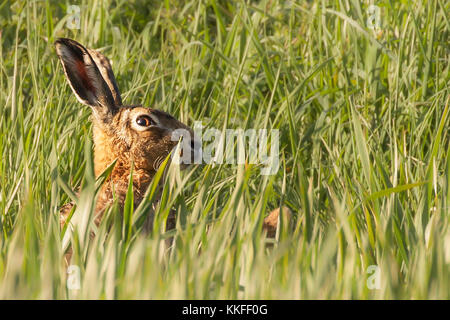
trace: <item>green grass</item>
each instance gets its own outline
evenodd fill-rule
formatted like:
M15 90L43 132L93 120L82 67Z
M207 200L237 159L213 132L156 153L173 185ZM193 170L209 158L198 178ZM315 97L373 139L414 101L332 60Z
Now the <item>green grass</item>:
M0 298L185 299L423 299L450 298L450 143L449 130L450 6L448 1L376 1L381 10L381 32L375 32L366 26L369 1L208 1L166 1L149 6L143 1L91 1L59 3L55 1L0 2ZM125 103L139 103L167 111L189 125L200 119L206 128L280 129L280 169L275 176L260 176L260 166L202 165L180 172L174 167L170 168L153 232L149 236L139 232L141 208L127 207L123 220L114 207L92 241L88 236L89 224L79 227L71 240L74 251L73 263L81 269L81 290L67 290L58 208L69 201L72 191L82 186L76 214L85 213L89 219L96 189L92 171L90 110L77 102L66 82L52 43L60 36L73 38L89 47L100 48L111 59ZM261 232L262 219L271 210L285 204L294 213L292 230L281 228L271 248ZM73 4L81 5L81 30L71 30L66 27L66 6ZM171 207L178 211L178 229L167 233L162 226ZM370 265L380 267L380 289L368 289ZM174 247L167 251L164 239L174 235Z

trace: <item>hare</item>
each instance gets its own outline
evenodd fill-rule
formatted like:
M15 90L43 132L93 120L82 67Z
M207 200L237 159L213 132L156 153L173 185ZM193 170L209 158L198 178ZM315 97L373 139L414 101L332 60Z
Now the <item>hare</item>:
M133 165L133 184L135 208L142 200L146 190L158 168L158 164L167 156L179 141L172 139L173 130L184 129L189 133L190 143L184 144L190 146L194 153L193 130L165 112L136 105L123 105L120 93L109 60L99 52L85 47L76 41L60 37L55 43L56 51L62 64L65 75L75 95L80 102L91 107L92 111L94 150L94 171L97 176L103 172L113 161L118 159L109 178L104 184L98 197L95 210L95 224L99 224L105 210L112 202L114 198L118 199L119 206L123 206L128 186L129 176ZM68 204L61 209L61 224L63 225L73 204Z
M171 138L174 131L180 129L185 130L188 134L182 138L191 140L183 143L183 150L186 151L186 146L190 146L189 151L193 158L201 145L194 138L193 130L164 111L144 107L140 105L123 105L120 93L109 60L99 52L85 47L76 41L65 38L60 38L55 41L56 52L62 64L65 75L72 90L80 103L91 106L92 114L94 149L94 170L97 177L116 159L116 163L108 179L104 184L98 197L95 210L95 223L98 225L102 219L105 210L116 198L122 210L127 191L130 172L133 165L133 178L134 206L137 207L142 200L147 189L158 168L158 163L168 155L179 141ZM274 235L278 219L278 210L274 210L264 221L264 228L270 237ZM69 203L61 208L61 225L64 225L73 205ZM167 228L175 228L175 215L171 214L168 219Z

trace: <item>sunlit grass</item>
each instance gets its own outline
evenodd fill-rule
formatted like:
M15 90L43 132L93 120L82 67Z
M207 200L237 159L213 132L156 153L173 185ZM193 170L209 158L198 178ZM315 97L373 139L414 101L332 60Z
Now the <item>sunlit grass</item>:
M450 239L449 50L449 4L444 1L380 1L381 31L367 28L368 2L348 1L210 1L166 1L148 6L145 1L88 1L61 4L53 1L4 2L0 4L0 230L0 298L185 299L329 299L450 299ZM57 215L60 206L68 202L81 185L75 213L91 217L96 185L92 170L90 110L77 102L65 80L52 43L61 36L75 39L89 47L101 49L111 60L125 103L139 103L166 111L189 125L201 120L205 128L280 129L280 167L276 175L262 176L258 165L199 165L180 172L176 166L169 167L152 234L142 234L140 215L157 191L151 190L141 208L126 207L123 218L113 206L92 240L89 236L90 225L77 228L70 239L74 253L72 263L81 269L81 290L69 290L63 256L63 235ZM266 213L284 204L293 212L290 230L284 220L275 240L265 239L261 225ZM74 3L81 7L80 30L67 29L66 7ZM368 288L368 266L380 267L380 289ZM165 219L173 207L178 213L176 230L165 231ZM165 239L173 237L173 247L168 250Z

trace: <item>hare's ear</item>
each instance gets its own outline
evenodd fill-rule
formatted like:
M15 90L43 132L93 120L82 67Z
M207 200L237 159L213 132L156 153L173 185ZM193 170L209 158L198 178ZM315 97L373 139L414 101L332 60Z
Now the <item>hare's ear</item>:
M111 65L107 57L106 57L101 53L97 51L88 48L87 50L95 62L110 90L114 99L116 106L122 106L122 101L120 93L115 78Z
M73 40L64 38L59 38L55 43L56 51L62 63L65 74L72 89L79 101L84 104L91 106L95 112L99 115L102 120L107 120L109 116L115 114L118 110L120 106L115 101L109 86L103 77L93 58L85 47Z

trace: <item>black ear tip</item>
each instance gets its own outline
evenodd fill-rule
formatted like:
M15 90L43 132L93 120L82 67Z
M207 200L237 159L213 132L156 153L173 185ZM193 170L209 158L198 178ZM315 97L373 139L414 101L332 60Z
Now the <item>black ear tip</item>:
M61 56L64 49L68 50L71 54L76 56L79 59L84 59L82 58L86 53L87 55L87 51L85 47L79 43L74 40L67 38L58 38L54 43L57 53Z
M55 46L59 45L63 45L69 47L73 47L84 48L81 44L76 41L72 39L66 38L57 38L55 42L54 43Z
M57 38L55 42L54 43L55 47L57 45L68 45L70 40L72 39L64 38Z

